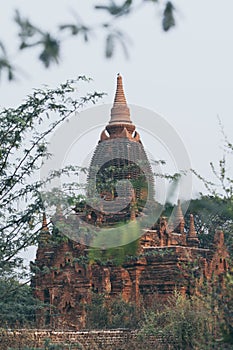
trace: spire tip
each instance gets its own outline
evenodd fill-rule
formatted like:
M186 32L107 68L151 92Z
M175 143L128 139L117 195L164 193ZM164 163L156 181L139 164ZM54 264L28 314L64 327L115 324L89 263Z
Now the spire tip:
M120 73L118 73L117 76L117 84L115 96L113 106L111 110L111 118L110 123L132 123L130 119L130 112L128 107L127 104L124 92L122 77Z
M42 223L42 229L40 230L44 231L48 231L48 226L47 221L46 214L47 213L43 212Z

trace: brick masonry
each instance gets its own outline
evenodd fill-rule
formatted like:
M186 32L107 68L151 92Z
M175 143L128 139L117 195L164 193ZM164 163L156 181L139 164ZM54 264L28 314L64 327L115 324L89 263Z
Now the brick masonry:
M1 330L0 335L0 350L17 349L23 349L30 346L32 348L42 348L46 339L50 339L52 344L63 344L63 350L73 350L119 350L128 349L132 350L140 349L140 340L138 339L136 331L123 330L79 331L75 332L69 331L39 330L34 330L23 329L19 330ZM151 339L151 344L152 342L155 346L157 342L156 339Z

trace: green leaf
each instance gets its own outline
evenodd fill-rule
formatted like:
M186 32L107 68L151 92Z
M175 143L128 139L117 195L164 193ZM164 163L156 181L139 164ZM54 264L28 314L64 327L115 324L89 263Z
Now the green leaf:
M49 33L46 33L41 43L43 46L43 50L40 55L39 58L43 63L47 69L51 64L53 62L54 62L58 63L60 54L60 43L55 39L51 37Z
M18 33L19 37L23 40L25 40L34 36L38 31L38 29L30 23L28 19L23 19L20 14L18 10L16 10L15 15L15 21L18 25L20 29L20 32Z
M60 25L59 28L61 31L66 30L68 29L71 33L73 35L77 35L80 31L80 27L76 25L72 24L66 24L64 25Z
M113 34L109 34L106 39L106 47L105 54L107 58L111 58L113 56L114 48L115 44L114 46L114 36Z
M168 31L174 26L175 26L174 9L175 9L173 5L170 1L168 1L165 7L165 9L163 15L163 19L162 23L163 29L164 31Z
M131 6L133 2L132 0L127 0L121 5L123 6L119 6L113 1L110 2L112 3L108 6L102 5L97 5L96 4L95 9L99 10L103 10L107 11L110 15L115 16L120 16L124 15L129 14L131 10Z

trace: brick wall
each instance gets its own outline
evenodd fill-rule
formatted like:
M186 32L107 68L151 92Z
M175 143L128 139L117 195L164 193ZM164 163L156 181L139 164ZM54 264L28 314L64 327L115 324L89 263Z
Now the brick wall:
M149 349L149 343L145 349L145 343L141 344L140 340L138 339L136 331L123 330L93 331L64 331L42 330L34 330L22 329L20 330L0 330L0 350L17 349L23 349L30 346L31 347L42 348L46 339L50 339L52 344L63 344L63 349L66 350L125 350L132 350ZM155 339L151 339L150 342L154 347L157 343Z

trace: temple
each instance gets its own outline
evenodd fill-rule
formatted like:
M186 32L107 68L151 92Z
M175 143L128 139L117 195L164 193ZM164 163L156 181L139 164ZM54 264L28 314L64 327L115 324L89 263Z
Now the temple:
M197 285L214 278L221 284L221 276L226 272L228 255L224 242L223 231L216 231L211 247L201 247L195 227L193 214L185 220L180 201L178 201L172 225L168 224L166 216L154 221L144 219L154 214L150 209L156 207L154 196L156 188L151 167L138 132L131 119L123 88L122 77L118 75L116 92L109 122L102 132L91 161L87 182L87 200L77 204L71 217L64 216L60 207L52 219L54 229L50 230L44 213L36 257L32 267L34 273L32 281L36 297L46 305L37 314L38 327L55 327L65 329L84 329L86 322L86 306L91 300L93 294L102 293L109 299L120 295L126 301L151 305L155 296L165 301L176 291L188 295L196 293ZM119 246L109 250L97 236L110 228L119 233L123 240ZM130 223L134 223L140 231L136 236L132 235ZM77 232L64 237L65 227L69 227L69 233L74 226ZM190 266L195 275L195 284L190 276ZM113 259L122 251L120 262ZM126 251L123 243L126 238ZM126 228L122 234L122 227ZM188 228L185 221L189 222Z

